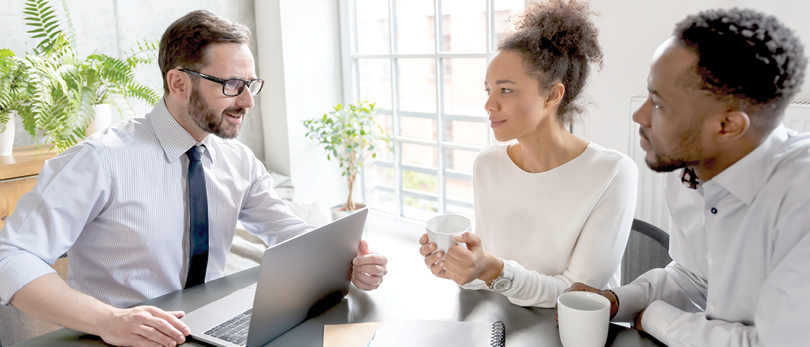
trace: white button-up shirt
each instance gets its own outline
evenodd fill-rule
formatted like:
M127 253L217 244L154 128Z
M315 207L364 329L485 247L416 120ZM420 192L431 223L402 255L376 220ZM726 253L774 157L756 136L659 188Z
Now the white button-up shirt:
M810 133L796 134L779 125L756 149L716 176L693 189L684 186L677 175L669 175L666 192L673 223L669 251L673 262L664 269L654 269L628 285L614 289L621 305L614 320L631 320L633 314L647 307L642 320L643 329L669 346L807 346L810 342L810 179Z
M32 280L54 271L48 266L66 251L70 259L67 285L113 306L124 307L183 288L188 271L189 227L187 170L189 161L185 153L197 142L173 119L162 100L145 118L135 118L116 124L101 134L94 135L45 163L35 188L21 198L0 232L0 303L7 304L17 291ZM273 190L271 177L249 149L236 140L225 140L210 134L201 142L207 147L202 162L205 171L209 221L209 259L207 264L206 281L222 277L227 256L238 219L249 232L259 235L269 246L310 230L310 226L295 216Z

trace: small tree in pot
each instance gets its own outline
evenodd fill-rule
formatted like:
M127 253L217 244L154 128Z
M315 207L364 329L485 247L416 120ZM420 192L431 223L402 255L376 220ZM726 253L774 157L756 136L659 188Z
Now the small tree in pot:
M357 105L349 105L345 107L341 103L334 106L333 111L323 115L322 117L305 120L303 123L307 130L306 136L311 139L316 140L324 147L328 160L337 159L342 170L342 176L347 176L349 192L347 200L343 208L348 211L354 211L357 207L353 199L353 191L358 171L363 165L363 160L369 156L376 157L374 142L380 140L386 142L386 147L389 151L390 138L374 120L375 104L367 101L358 101Z

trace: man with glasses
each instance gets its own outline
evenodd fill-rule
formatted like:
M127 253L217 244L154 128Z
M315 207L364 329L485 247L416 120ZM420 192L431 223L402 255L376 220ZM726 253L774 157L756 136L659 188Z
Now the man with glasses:
M804 82L806 63L803 46L794 33L775 18L754 10L708 10L688 17L675 26L674 36L663 43L654 54L647 83L648 99L632 117L640 126L641 146L646 152L646 165L658 172L679 171L668 176L666 196L672 219L669 253L674 261L665 268L651 270L627 285L603 291L576 282L570 289L597 292L611 300L611 318L615 321L630 321L668 346L806 346L810 344L810 301L807 297L810 292L810 188L810 133L797 134L781 124L786 107Z
M31 316L73 329L100 336L106 342L116 345L155 345L172 346L183 343L190 330L178 319L184 312L165 312L154 307L123 308L133 304L222 276L237 220L269 245L294 237L312 228L290 210L272 189L272 178L247 147L234 139L264 82L256 77L253 56L249 47L250 33L245 26L222 19L207 11L194 11L171 24L160 41L159 62L163 78L164 97L145 118L134 118L114 125L105 132L94 135L44 164L36 188L19 200L14 214L8 218L0 234L0 303L13 305ZM370 252L364 240L353 263L352 283L362 290L377 289L386 271L387 258ZM67 285L48 265L67 252L71 263Z

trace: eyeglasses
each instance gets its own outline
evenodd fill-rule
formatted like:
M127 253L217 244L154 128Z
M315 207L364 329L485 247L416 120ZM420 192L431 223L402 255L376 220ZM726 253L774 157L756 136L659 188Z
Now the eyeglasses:
M180 71L209 80L222 85L223 87L222 91L224 95L234 97L240 95L246 85L251 95L257 95L261 90L264 83L263 79L246 80L237 78L229 79L223 79L211 76L195 71L181 68Z

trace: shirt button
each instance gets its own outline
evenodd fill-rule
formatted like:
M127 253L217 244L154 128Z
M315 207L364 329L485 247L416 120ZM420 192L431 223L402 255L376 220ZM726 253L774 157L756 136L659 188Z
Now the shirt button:
M717 209L713 207L714 208L710 208L712 209L710 210L712 214L717 214Z

